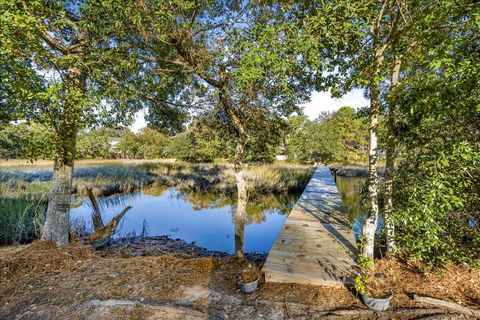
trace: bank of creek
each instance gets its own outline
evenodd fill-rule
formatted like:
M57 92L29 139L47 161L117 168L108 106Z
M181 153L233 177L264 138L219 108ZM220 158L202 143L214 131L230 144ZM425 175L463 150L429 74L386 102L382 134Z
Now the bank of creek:
M151 164L141 167L78 168L75 184L76 195L71 215L74 230L72 243L65 247L55 247L44 241L0 247L0 319L287 319L372 319L469 318L452 311L415 302L407 294L412 291L447 299L455 298L469 304L480 296L477 275L460 266L448 268L443 275L424 275L405 266L395 258L378 263L374 271L386 274L395 293L390 311L379 314L367 309L352 291L346 289L290 284L265 283L251 295L240 294L236 285L239 272L249 264L260 267L289 213L309 179L313 168L292 166L258 167L248 168L250 188L246 209L244 240L246 260L235 258L235 215L237 204L234 178L230 167L206 166L194 168L180 164L158 165ZM91 208L83 190L91 185L99 201L104 220L108 220L127 205L132 206L108 247L93 251L85 235L91 230ZM352 228L359 224L364 213L359 200L359 178L337 177L337 185L348 210ZM12 188L31 188L31 184L49 184L48 176L15 168L2 171L3 177L17 177L23 173L23 182L9 182Z

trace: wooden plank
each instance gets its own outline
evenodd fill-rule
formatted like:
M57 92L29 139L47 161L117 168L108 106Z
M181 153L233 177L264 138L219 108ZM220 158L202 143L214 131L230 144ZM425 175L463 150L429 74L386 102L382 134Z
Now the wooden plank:
M356 260L357 251L353 232L346 221L345 210L334 181L327 167L318 167L299 200L292 210L269 254L263 269L265 276L265 281L270 282L294 283L333 286L343 286L351 284L358 271Z

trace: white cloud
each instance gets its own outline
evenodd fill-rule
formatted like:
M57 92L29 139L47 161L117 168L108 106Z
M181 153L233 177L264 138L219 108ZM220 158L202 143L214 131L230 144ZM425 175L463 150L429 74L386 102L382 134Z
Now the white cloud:
M147 125L145 118L145 112L144 110L140 110L142 111L138 111L135 115L135 119L134 122L130 127L130 128L133 132L137 132L139 131Z
M312 94L311 101L301 106L304 108L304 113L312 120L318 117L319 114L323 111L334 111L338 110L341 106L349 106L357 109L368 105L369 101L363 97L363 90L358 89L354 89L347 94L342 97L337 99L331 97L330 92L315 92Z

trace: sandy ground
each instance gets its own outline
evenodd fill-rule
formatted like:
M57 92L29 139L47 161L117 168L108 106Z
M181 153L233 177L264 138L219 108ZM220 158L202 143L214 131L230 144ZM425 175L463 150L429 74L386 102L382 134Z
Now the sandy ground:
M0 248L0 319L205 319L408 319L471 319L471 317L429 305L419 304L409 297L409 290L432 295L437 285L438 297L457 301L474 308L480 296L477 270L467 274L459 269L451 272L461 272L458 286L467 287L461 291L454 288L446 289L447 283L452 283L452 279L442 280L441 276L428 279L413 270L394 271L399 265L394 259L380 264L378 271L384 272L395 294L389 312L378 313L368 310L350 290L289 284L263 283L259 290L249 295L242 294L237 290L235 280L238 273L246 264L232 257L218 257L186 258L173 255L123 257L119 255L94 252L89 246L78 242L59 249L44 241L38 241L28 245ZM431 283L422 287L417 282L419 278ZM399 275L394 278L389 272ZM445 279L451 276L447 273Z

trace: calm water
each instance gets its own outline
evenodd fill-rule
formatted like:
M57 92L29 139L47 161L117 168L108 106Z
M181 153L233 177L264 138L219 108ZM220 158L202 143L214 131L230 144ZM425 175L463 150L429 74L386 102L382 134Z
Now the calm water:
M145 234L146 236L169 235L174 239L178 238L190 242L195 242L198 246L213 250L234 253L234 214L236 206L236 196L228 197L210 193L181 192L173 188L157 187L134 193L100 198L99 202L105 223L128 205L134 207L126 214L114 237L119 237ZM258 195L249 198L247 208L245 232L245 252L256 252L261 253L268 252L272 246L291 210L300 195ZM338 176L337 181L337 186L347 210L348 218L358 240L367 210L362 206L360 191L365 178ZM81 202L80 206L71 210L71 217L76 225L82 225L91 232L91 206L89 201L86 197Z
M364 177L349 177L337 176L336 184L342 198L342 200L347 210L348 219L351 224L357 240L361 237L361 230L368 212L367 208L362 202L361 189L366 180ZM377 233L381 231L383 226L383 218L379 216L377 229Z
M143 229L147 236L169 235L174 239L178 238L190 242L195 242L198 246L213 250L234 253L234 213L236 202L236 197L228 197L205 193L185 193L172 188L147 188L141 192L125 195L112 196L99 199L103 220L107 222L124 208L129 205L133 207L125 216L115 236L140 235ZM264 253L270 250L286 219L291 209L300 195L267 196L258 195L250 198L247 207L245 234L245 252L253 252ZM83 199L80 206L71 210L71 217L75 224L85 225L87 231L91 231L91 214L92 210L88 199Z
M126 215L117 231L115 237L142 234L142 230L147 236L168 235L175 239L179 238L189 242L194 242L199 246L204 248L232 253L234 252L234 212L236 205L236 197L227 197L209 193L203 193L181 192L173 188L157 187L130 194L112 196L98 199L102 209L103 220L107 222L124 208L129 205L133 207ZM294 195L256 195L250 198L247 208L245 232L245 252L268 252L271 248L285 221L291 209L299 198L300 194ZM361 202L360 190L366 178L360 177L346 177L338 176L336 183L344 204L347 209L348 218L358 240L367 211ZM49 180L51 175L51 168L27 167L2 168L1 174L13 179L20 177L25 180ZM71 217L76 225L82 225L91 232L91 210L89 201L85 199L76 200L76 204L80 206L71 210ZM88 165L79 171L90 169ZM383 222L379 221L379 231Z

